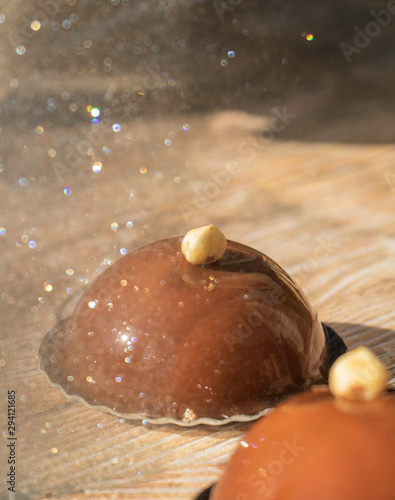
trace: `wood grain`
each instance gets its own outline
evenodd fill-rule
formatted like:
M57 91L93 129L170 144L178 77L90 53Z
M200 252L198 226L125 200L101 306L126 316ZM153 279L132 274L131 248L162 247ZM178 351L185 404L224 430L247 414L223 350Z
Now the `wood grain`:
M294 276L324 320L341 334L349 347L366 344L378 354L395 378L395 155L392 87L387 76L371 84L384 90L366 94L362 85L340 91L343 77L349 78L341 66L333 68L331 88L307 87L295 92L293 87L251 109L251 100L243 93L243 105L232 105L234 90L228 89L229 104L216 107L213 101L203 109L173 110L171 98L160 104L158 112L148 111L124 120L120 134L103 128L93 136L89 119L83 114L63 120L67 110L23 115L23 103L36 91L37 101L55 96L59 107L85 96L85 104L95 104L88 96L89 77L72 78L68 72L74 56L65 57L65 67L48 71L49 89L44 85L47 75L39 63L43 47L50 52L44 38L39 41L26 68L10 57L6 68L15 68L20 81L16 115L12 117L9 84L1 90L4 96L2 161L5 166L0 178L1 224L8 232L0 238L2 265L1 400L4 405L7 390L17 390L18 458L18 491L32 499L55 498L81 499L94 498L192 500L198 492L217 480L223 466L249 425L235 424L217 428L201 426L190 430L169 425L155 426L120 419L66 397L39 369L37 353L42 336L71 308L69 303L106 267L121 257L121 252L167 236L181 235L194 226L215 222L229 239L240 241L267 253ZM96 90L103 103L112 78L115 82L115 94L128 83L122 77L109 75L106 82L97 80ZM272 131L273 109L284 110L293 116L280 132ZM91 26L76 6L82 19L75 32L85 38L84 27ZM95 151L93 157L74 153L85 147L88 140ZM103 163L99 174L91 171L94 160ZM1 407L2 432L6 429L5 408ZM6 491L4 477L0 479L0 497ZM2 439L1 464L6 460L5 445ZM39 69L40 80L33 79L35 63ZM66 102L59 95L67 90L71 96ZM45 132L38 136L34 128L41 124ZM253 59L242 62L248 68ZM365 67L362 57L359 72ZM47 155L52 148L57 156Z

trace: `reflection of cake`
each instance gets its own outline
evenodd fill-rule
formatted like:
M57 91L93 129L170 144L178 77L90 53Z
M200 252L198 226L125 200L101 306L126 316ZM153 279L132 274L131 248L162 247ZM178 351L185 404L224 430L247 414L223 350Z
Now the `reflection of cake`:
M247 432L229 463L221 479L206 499L217 500L395 500L395 398L379 394L385 383L385 370L367 349L360 348L346 354L337 360L330 375L330 388L336 395L336 400L326 387L318 387L306 393L292 397L278 406L271 414L261 419Z
M61 385L68 394L80 396L92 405L101 405L122 416L144 418L159 422L171 420L181 424L198 423L224 423L232 419L251 419L258 415L282 395L302 390L327 377L331 357L326 336L314 312L301 291L277 264L261 253L243 245L228 241L214 225L190 231L186 237L163 240L138 249L122 258L97 278L79 301L70 319L44 338L40 351L41 365L52 381Z

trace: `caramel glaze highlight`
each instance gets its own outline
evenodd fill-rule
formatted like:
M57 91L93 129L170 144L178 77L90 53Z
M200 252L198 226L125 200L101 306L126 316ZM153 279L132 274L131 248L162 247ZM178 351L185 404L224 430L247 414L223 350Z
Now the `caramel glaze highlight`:
M386 396L370 401L336 401L326 388L321 388L293 397L279 405L272 413L256 422L243 438L242 442L228 464L222 477L209 496L210 500L349 500L391 500L395 498L394 466L395 462L395 398Z
M62 386L66 393L80 396L91 405L103 405L118 414L154 418L167 417L187 421L202 418L224 419L239 414L254 415L271 405L278 396L305 389L313 383L326 378L328 373L328 350L321 324L301 291L278 265L265 255L244 245L229 241L225 254L219 261L203 267L188 263L180 250L181 238L170 238L140 248L125 256L99 276L81 298L68 322L48 334L43 341L39 353L41 364L51 381Z

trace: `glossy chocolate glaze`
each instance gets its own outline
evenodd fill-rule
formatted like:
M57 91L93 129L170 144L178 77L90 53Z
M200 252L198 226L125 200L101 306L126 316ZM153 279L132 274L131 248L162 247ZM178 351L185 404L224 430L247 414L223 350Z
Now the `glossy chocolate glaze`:
M335 400L326 388L321 388L293 397L279 405L272 413L256 422L243 438L218 484L213 487L209 495L209 500L366 500L376 499L390 500L395 498L394 466L395 462L395 397L383 397L370 401L353 401Z
M89 404L106 406L112 411L125 416L156 419L164 417L186 422L207 418L223 420L238 415L256 415L274 402L279 396L308 388L310 384L326 378L328 370L328 351L322 327L301 291L277 264L261 253L246 246L230 241L223 257L217 262L202 267L188 263L180 250L181 238L170 238L140 248L125 256L96 279L81 298L68 322L48 334L40 347L41 365L52 382L61 385L67 394L80 396Z

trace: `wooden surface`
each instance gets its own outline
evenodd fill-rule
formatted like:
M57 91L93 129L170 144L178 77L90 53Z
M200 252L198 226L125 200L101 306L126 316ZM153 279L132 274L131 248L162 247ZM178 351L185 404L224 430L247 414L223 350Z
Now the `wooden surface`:
M95 98L89 95L89 76L70 78L71 56L55 68L42 61L47 50L50 63L58 60L40 32L27 43L26 63L9 54L3 85L2 141L0 185L1 222L8 232L0 237L2 282L1 375L1 471L6 458L6 390L17 390L17 491L32 498L107 498L192 500L200 490L216 481L222 468L248 424L232 424L220 428L200 427L189 429L168 425L156 426L122 420L67 397L40 372L36 354L43 335L69 310L75 297L108 265L138 246L168 236L181 235L194 226L215 222L229 238L266 252L295 277L323 320L340 332L349 347L366 344L378 354L395 377L395 156L392 88L388 74L370 81L369 58L363 56L352 68L340 65L325 73L327 84L298 89L284 87L282 94L261 102L256 95L242 94L242 106L229 88L227 105L216 106L205 93L199 98L207 103L187 109L174 108L171 95L154 107L143 108L120 121L122 128L118 134L106 127L93 136L85 106L106 103L106 91L119 97L126 80L109 72L94 80ZM74 37L88 28L88 22L81 11ZM350 81L357 72L364 71L370 87ZM67 115L69 104L85 98L76 115ZM14 31L21 30L21 19L9 12ZM282 126L272 118L285 110L288 117ZM0 498L7 498L4 476L0 478ZM86 140L94 151L94 157L74 152L86 150ZM45 109L46 101L55 97L56 110ZM100 173L91 171L94 160L103 163ZM242 61L246 68L254 66L253 56ZM16 89L9 86L14 74L20 83ZM314 74L314 58L306 71ZM384 66L377 61L377 76ZM36 126L44 127L39 136Z

